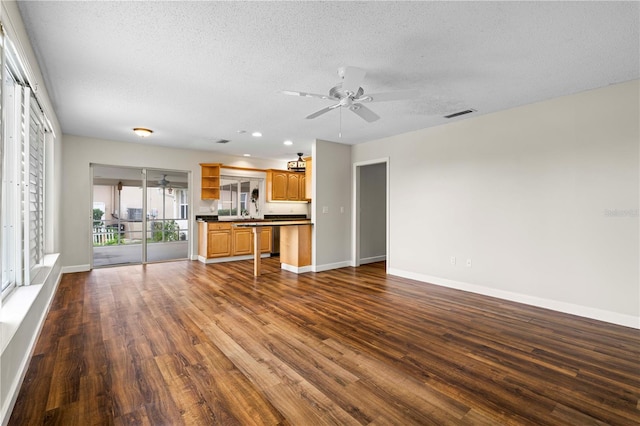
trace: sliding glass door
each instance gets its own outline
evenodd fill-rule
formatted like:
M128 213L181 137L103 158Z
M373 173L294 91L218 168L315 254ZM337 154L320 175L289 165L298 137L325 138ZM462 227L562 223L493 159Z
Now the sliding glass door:
M163 170L147 170L147 200L146 204L147 232L146 259L150 262L179 259L184 259L188 257L188 246L189 234L187 173Z
M158 170L98 165L92 165L93 190L92 239L93 266L98 267L184 259L188 257L189 223L188 216L188 173L168 170Z

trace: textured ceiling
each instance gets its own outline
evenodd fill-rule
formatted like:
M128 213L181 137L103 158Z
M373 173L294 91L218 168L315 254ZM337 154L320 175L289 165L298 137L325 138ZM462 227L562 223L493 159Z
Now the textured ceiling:
M640 77L639 2L185 2L23 1L18 5L46 80L47 86L64 133L69 134L182 148L214 150L238 156L247 153L263 158L290 159L299 151L309 153L315 138L353 144L445 123L443 115L469 108L477 111L458 120ZM348 110L337 109L310 121L304 117L332 103L327 100L282 95L279 91L293 90L325 94L338 82L337 68L351 65L368 71L362 86L366 93L413 89L421 94L415 99L367 105L383 118L370 124ZM140 139L130 131L137 126L149 127L156 133L148 139ZM249 134L256 129L265 135L258 140ZM219 138L232 140L224 145L212 143ZM282 142L288 138L295 143L287 148Z

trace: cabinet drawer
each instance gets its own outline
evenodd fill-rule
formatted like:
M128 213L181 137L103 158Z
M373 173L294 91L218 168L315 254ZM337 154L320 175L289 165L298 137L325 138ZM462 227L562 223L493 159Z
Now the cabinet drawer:
M209 222L208 225L208 231L225 230L231 230L231 224L229 223L221 223Z

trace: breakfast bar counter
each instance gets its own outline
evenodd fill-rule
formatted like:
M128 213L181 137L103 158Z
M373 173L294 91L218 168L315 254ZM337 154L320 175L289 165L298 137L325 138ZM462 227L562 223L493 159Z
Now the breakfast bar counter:
M261 240L261 232L263 227L272 227L276 226L281 227L280 236L280 256L282 269L297 273L305 272L310 270L311 260L311 227L314 225L308 220L293 220L289 221L264 221L234 222L232 227L241 228L251 228L254 235L254 276L259 276L261 272L261 258L259 245Z

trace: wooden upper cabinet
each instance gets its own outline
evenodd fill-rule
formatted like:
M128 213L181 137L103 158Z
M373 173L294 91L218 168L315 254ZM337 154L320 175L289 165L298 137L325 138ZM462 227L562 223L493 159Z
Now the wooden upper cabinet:
M305 176L303 173L272 169L267 171L267 183L266 187L267 197L267 201L305 201Z
M201 199L206 200L220 199L220 173L221 163L201 163Z
M287 201L287 195L288 172L284 171L274 170L267 170L267 186L266 190L267 194L267 201Z
M306 187L306 176L307 175L303 174L299 176L299 196L300 200L307 200L310 198L305 194L307 194Z
M305 157L304 159L306 163L305 177L304 182L305 180L305 189L304 193L305 195L304 199L310 200L312 195L312 157Z
M300 175L297 173L289 173L287 177L288 178L287 191L287 200L300 200Z

